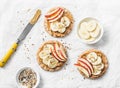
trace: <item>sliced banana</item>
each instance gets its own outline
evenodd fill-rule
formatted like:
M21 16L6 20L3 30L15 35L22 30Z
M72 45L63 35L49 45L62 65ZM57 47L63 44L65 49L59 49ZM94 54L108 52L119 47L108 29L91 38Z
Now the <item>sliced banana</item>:
M39 57L42 59L47 58L49 55L49 53L45 53L47 52L43 50L43 52L42 50L39 54Z
M92 52L87 55L87 60L91 62L92 63L96 61L97 59L98 58L96 53L94 52Z
M80 26L80 30L86 30L87 26L87 22L82 22Z
M46 44L43 48L43 49L39 54L40 58L44 59L45 58L46 58L50 55L51 51L52 48L53 50L53 45L49 44Z
M43 63L47 65L48 65L50 59L48 55L47 57L43 59Z
M91 42L95 40L96 39L92 37L91 37L88 39L84 41Z
M50 23L50 27L52 31L58 31L58 26L59 22L57 21Z
M48 49L53 48L53 45L51 44L46 44L46 46Z
M94 63L95 62L95 58L87 58L87 59L90 63Z
M52 59L49 59L48 63L48 67L53 68L55 68L57 66L58 62L59 61L54 58L50 58Z
M102 63L102 58L99 56L98 56L96 61L93 63L91 64L95 65L98 65Z
M51 53L51 49L53 49L53 45L51 44L46 44L44 47L44 51L47 53Z
M104 64L102 63L100 64L92 67L99 70L102 70L104 68Z
M80 28L79 33L79 34L82 39L86 39L85 40L90 38L90 35L88 31L86 30L81 30Z
M66 28L63 23L58 23L58 32L63 33L65 32Z
M60 22L56 21L51 23L50 26L51 30L53 31L57 31L61 33L64 33L66 29L66 26L67 28L70 24L70 21L68 17L64 16L65 17L62 17Z
M99 33L100 35L100 26L98 25L96 29L97 30L95 30L91 32L90 33L91 37L95 38L98 37Z
M70 19L67 17L65 16L61 18L61 23L64 24L65 27L68 27L70 24Z
M63 33L65 32L66 28L61 28L63 29L59 29L58 32Z
M94 72L91 74L95 75L99 75L101 72L101 70L95 69L94 68Z
M93 21L89 21L87 26L87 30L90 31L90 32L95 30L97 25L96 21L92 20Z

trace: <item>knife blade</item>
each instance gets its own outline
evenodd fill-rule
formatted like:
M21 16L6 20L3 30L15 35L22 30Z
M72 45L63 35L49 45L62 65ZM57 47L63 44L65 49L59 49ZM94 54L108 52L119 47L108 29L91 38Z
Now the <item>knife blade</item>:
M15 43L13 43L11 47L0 61L0 67L3 67L7 62L12 55L15 51L17 48L19 43L26 38L26 37L33 27L34 25L38 20L41 14L41 10L38 9L35 14L33 18L31 20L27 25L23 31L20 35Z
M19 43L21 41L24 40L27 35L31 30L33 26L33 24L28 23L24 30L23 31L20 35L17 40L18 40Z

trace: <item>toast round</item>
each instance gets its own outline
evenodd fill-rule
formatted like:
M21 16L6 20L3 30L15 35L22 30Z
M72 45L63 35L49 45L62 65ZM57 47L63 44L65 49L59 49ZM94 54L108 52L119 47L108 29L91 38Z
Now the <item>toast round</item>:
M37 61L41 68L44 70L52 72L59 70L62 68L66 61L64 62L60 62L59 60L59 62L55 68L50 68L45 64L43 62L42 58L40 58L39 54L43 49L43 47L47 44L52 44L56 43L60 45L62 45L63 49L64 50L66 55L67 55L66 49L64 47L60 42L51 40L49 41L48 41L42 44L39 49L37 53Z
M79 58L82 58L86 59L86 55L92 52L94 52L98 55L102 57L102 61L104 65L104 68L103 68L101 73L98 75L94 75L92 74L89 78L91 79L95 79L101 77L106 71L108 67L108 62L107 57L103 54L105 53L103 53L99 50L93 49L89 49L91 50L87 50L80 55ZM86 78L88 78L85 74L79 70L80 73Z
M72 15L70 11L65 8L61 7L62 8L64 9L64 13L63 13L62 17L65 16L69 18L71 23L70 23L69 27L67 27L65 32L63 33L56 32L51 30L50 26L50 22L45 18L44 22L44 26L46 30L51 36L56 37L63 37L67 35L72 31L74 20ZM53 8L48 11L48 13L51 12L57 8L57 7ZM58 20L60 20L59 18Z

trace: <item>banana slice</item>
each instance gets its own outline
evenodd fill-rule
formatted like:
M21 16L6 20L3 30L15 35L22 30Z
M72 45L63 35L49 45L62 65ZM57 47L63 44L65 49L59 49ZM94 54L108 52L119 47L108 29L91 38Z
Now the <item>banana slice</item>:
M57 66L58 60L54 59L56 58L53 58L49 59L48 63L48 67L53 68L55 68Z
M40 58L44 59L45 58L46 58L50 55L51 51L52 48L53 50L53 45L49 44L46 44L43 49L39 54Z
M59 29L58 32L63 33L65 32L66 28L61 28L63 29Z
M98 58L96 53L94 52L92 52L87 55L87 60L92 63L94 63L97 59Z
M61 18L61 23L64 24L65 27L68 27L70 24L70 19L67 17L65 16Z
M66 17L62 17L61 20L61 22L56 21L51 23L50 26L51 30L54 31L59 31L57 32L64 33L65 31L67 26L68 27L70 24L70 22L68 18Z
M102 58L99 56L98 56L96 61L93 63L91 64L95 65L98 65L102 63Z
M45 52L50 54L51 53L51 49L53 49L53 45L51 44L47 44L44 46L44 50Z
M43 59L43 63L47 65L48 65L50 58L48 55L47 57Z
M94 63L95 62L95 58L87 58L87 59L90 63Z
M90 38L90 35L88 31L86 30L81 30L80 28L79 33L79 34L81 38L86 40Z
M90 33L91 37L95 38L98 37L99 33L100 35L100 26L98 25L96 29L97 30L95 30L91 32Z
M92 67L99 70L102 70L104 68L104 64L102 63L100 64Z
M47 58L49 55L49 53L45 53L47 52L43 50L43 51L40 52L39 55L40 58L43 59Z
M101 72L101 70L95 69L94 68L94 72L91 74L95 75L99 75Z
M87 22L82 22L80 26L80 29L83 30L88 30L86 29L87 27Z
M53 45L51 44L46 44L46 48L51 49L49 48L53 48Z
M52 31L58 31L58 26L59 22L57 21L50 23L50 27Z
M95 40L96 39L92 37L91 37L88 39L84 41L91 42Z
M65 32L66 28L63 23L59 23L58 26L58 32L63 33Z
M95 30L97 25L96 21L92 20L93 21L89 21L87 26L87 30L90 32Z

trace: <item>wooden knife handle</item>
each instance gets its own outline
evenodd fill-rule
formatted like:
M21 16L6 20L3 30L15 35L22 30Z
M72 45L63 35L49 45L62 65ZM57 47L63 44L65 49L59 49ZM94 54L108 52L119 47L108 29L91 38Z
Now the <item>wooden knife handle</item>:
M4 57L0 60L0 67L3 67L9 59L11 56L15 51L18 45L17 43L13 43L11 47L7 52Z
M38 9L35 14L33 18L31 19L30 24L35 24L39 18L41 14L41 10Z

